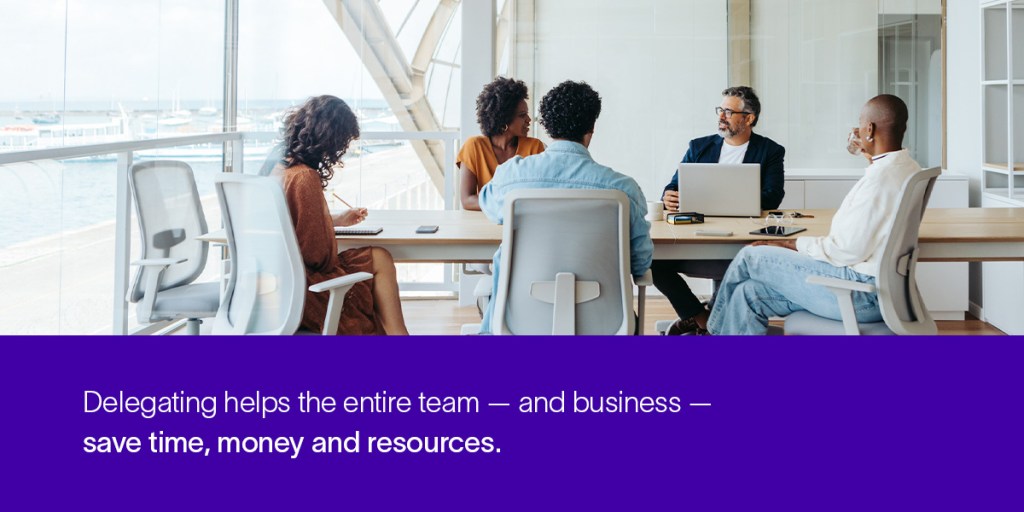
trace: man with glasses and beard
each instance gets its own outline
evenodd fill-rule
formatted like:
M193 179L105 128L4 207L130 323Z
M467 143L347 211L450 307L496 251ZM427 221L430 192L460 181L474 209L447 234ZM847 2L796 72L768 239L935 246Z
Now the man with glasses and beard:
M752 132L759 119L761 110L760 102L752 87L741 86L724 89L722 102L715 110L718 116L718 133L691 140L681 163L725 163L729 164L750 163L760 164L761 180L761 210L772 210L778 208L784 196L784 147L765 137ZM668 334L699 334L705 332L709 312L688 286L680 274L720 281L729 265L730 260L690 260L674 261L656 260L651 267L654 284L670 301L679 318L668 330ZM666 211L679 211L679 187L687 184L679 184L677 172L664 190L662 198Z

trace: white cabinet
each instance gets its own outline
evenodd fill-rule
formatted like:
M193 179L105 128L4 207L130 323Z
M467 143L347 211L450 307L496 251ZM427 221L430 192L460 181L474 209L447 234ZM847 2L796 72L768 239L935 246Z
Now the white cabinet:
M1009 334L1024 334L1024 317L1021 313L1021 309L1024 305L1024 262L983 262L982 267L982 303L984 319L988 323ZM1020 207L1011 200L985 194L982 198L982 207Z
M967 263L939 263L930 262L919 264L917 268L917 283L926 304L935 319L942 320L963 320L965 312L969 310L969 269ZM929 200L929 208L969 208L969 182L966 176L943 175L936 182Z
M787 179L784 183L785 194L782 203L778 208L795 210L804 209L804 201L805 189L803 180L791 180Z
M962 320L969 307L969 272L967 263L920 263L918 267L918 285L927 306L934 317L941 320ZM863 171L853 170L831 171L787 170L785 186L786 194L782 209L809 209L838 208L845 196L863 174ZM944 173L937 181L929 201L929 208L968 208L969 181L966 176Z
M810 180L805 182L805 188L804 207L808 209L838 208L847 194L857 182L856 178L851 180Z

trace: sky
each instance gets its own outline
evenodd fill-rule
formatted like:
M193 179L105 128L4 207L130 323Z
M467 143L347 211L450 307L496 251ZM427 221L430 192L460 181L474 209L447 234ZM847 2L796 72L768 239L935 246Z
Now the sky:
M219 106L222 96L224 4L221 0L0 0L0 68L7 79L0 88L0 102L52 102L58 109L65 96L70 104L76 101L173 101L199 100ZM354 50L321 0L240 0L239 69L239 99L302 98L315 94L333 94L347 98L379 99L381 94L361 64ZM380 4L389 10L408 9L409 0L388 0ZM403 19L391 12L388 19Z

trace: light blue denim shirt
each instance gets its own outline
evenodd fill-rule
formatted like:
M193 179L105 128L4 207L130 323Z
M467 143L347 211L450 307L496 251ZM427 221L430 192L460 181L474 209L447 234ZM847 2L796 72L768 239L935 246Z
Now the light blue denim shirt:
M553 141L542 154L525 157L516 156L498 167L494 177L479 193L479 202L481 209L489 219L499 224L503 223L504 201L507 194L516 189L614 189L623 191L630 201L630 239L631 273L635 276L641 276L650 268L653 257L653 244L650 234L650 226L644 218L647 212L645 196L634 179L595 162L588 151L582 144L568 141ZM490 300L481 325L481 332L491 332L490 325L495 300ZM501 248L494 255L493 290L497 291L499 276Z

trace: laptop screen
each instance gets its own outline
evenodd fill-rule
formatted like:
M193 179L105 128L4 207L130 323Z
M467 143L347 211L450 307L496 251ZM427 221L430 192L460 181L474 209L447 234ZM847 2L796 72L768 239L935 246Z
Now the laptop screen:
M678 167L680 202L680 211L694 211L710 216L756 217L761 215L760 203L761 189L759 164L715 164L681 163Z

